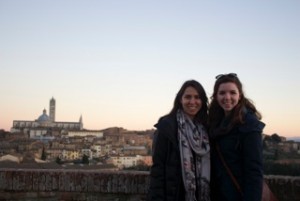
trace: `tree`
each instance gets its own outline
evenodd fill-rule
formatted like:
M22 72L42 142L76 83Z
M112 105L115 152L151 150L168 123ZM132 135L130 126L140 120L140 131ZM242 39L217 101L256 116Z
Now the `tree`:
M46 156L45 149L43 146L41 157L42 158L40 159L45 161L46 160Z
M266 150L268 149L267 142L266 144L266 139L264 139L263 142L263 149Z
M275 134L272 135L271 138L274 142L278 143L282 141L279 135L275 133Z
M277 160L279 159L279 154L278 149L276 149L274 155L274 159Z
M56 161L57 164L62 164L62 161L59 156L57 156Z
M89 164L89 157L88 156L84 154L82 158L82 164Z

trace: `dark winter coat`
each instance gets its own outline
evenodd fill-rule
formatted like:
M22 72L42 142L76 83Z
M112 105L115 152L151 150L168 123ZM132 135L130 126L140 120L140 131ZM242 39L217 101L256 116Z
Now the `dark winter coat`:
M150 175L150 185L148 195L148 201L184 201L184 189L181 168L180 154L177 135L177 121L175 116L170 116L170 115L163 118L155 125L157 129L154 135L153 146L153 164L151 168Z
M211 160L212 170L211 185L212 201L237 201L241 200L246 201L261 201L263 177L262 156L262 131L265 125L257 119L253 113L247 112L245 115L245 123L240 125L235 126L227 133L213 139L210 139L211 144ZM216 142L219 145L221 153L229 168L237 180L243 192L243 196L238 192L220 159L216 151L215 146Z

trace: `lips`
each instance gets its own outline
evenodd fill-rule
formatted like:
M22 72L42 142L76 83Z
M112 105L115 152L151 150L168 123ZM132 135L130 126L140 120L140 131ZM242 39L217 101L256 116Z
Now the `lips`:
M226 102L221 103L226 107L230 107L231 106L231 102L226 101Z
M222 106L226 109L230 109L231 107L231 105L229 104L225 104Z
M198 107L192 106L194 107L188 107L186 108L188 113L195 115L199 110L199 107Z
M199 107L195 106L186 107L190 110L198 110Z
M226 107L230 107L232 105L228 103L226 104L222 104Z

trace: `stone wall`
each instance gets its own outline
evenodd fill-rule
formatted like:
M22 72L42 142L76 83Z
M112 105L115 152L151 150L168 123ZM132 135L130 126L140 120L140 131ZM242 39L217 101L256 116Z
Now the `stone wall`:
M42 169L38 170L20 169L0 169L0 201L36 201L40 200L47 201L145 201L147 189L149 185L149 172L127 171L98 171L76 170L46 170ZM266 180L270 187L276 194L280 201L300 201L300 177L270 176L266 176Z

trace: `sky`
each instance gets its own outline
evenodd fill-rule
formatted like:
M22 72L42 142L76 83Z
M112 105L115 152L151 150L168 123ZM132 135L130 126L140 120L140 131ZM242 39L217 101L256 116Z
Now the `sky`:
M271 135L275 133L287 137L300 136L300 92L300 0L288 0L216 1L192 0L188 1L168 0L43 0L0 0L0 128L9 131L14 120L24 120L35 121L45 108L49 115L49 102L52 97L56 100L56 121L78 122L81 115L85 129L97 130L116 126L131 130L141 130L152 129L158 118L171 110L175 96L181 86L186 80L195 79L203 85L209 98L212 94L216 74L237 73L244 86L246 96L251 99L263 116L262 120L266 125L263 133Z

